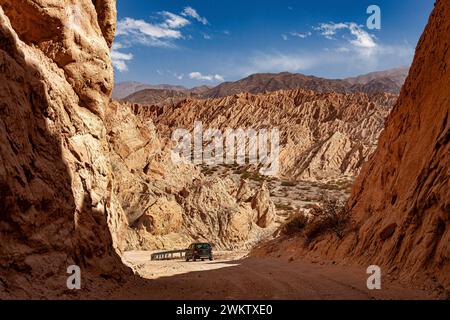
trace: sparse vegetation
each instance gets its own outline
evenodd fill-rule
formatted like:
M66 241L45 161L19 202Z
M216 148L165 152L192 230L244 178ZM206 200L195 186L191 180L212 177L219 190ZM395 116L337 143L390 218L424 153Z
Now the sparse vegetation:
M296 209L291 206L286 204L280 203L276 203L275 206L277 210L284 211L293 211Z
M321 235L329 233L333 233L341 239L345 236L346 232L350 229L352 223L350 214L346 207L344 202L338 200L333 198L327 198L323 197L320 201L321 205L319 206L315 205L310 207L310 210L308 214L302 211L297 212L290 217L281 229L282 234L287 235L302 234L305 238L305 244L308 244ZM281 204L277 204L277 210Z
M281 186L288 187L293 187L297 186L298 182L294 181L283 181L281 184Z
M242 174L241 178L243 179L247 179L259 182L264 181L265 181L265 178L259 174L255 172L246 172Z
M343 202L333 198L323 198L321 201L321 207L317 206L312 209L310 213L313 217L305 230L305 235L307 244L319 236L326 233L331 232L337 235L341 240L345 235L345 233L348 229L349 225L351 222L351 217L349 212Z
M321 188L327 190L346 191L344 192L350 193L352 185L353 185L352 181L346 180L337 180L339 181L335 181L321 185Z
M220 169L216 166L206 166L206 165L201 167L201 171L204 175L209 176L214 174L218 172L219 170Z
M291 235L297 234L304 230L304 229L308 223L308 217L301 211L299 211L291 216L283 226L281 230L282 234L290 236Z

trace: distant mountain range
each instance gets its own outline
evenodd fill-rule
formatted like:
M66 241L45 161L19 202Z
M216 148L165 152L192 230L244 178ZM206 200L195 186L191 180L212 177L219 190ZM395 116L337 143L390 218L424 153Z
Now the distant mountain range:
M181 90L167 89L146 89L135 92L121 100L124 101L141 104L148 104L152 105L170 103L177 103L182 100L188 98L201 98L201 90L198 91L185 89Z
M162 90L167 90L182 91L187 89L182 86L171 85L167 84L152 85L133 81L127 82L121 82L116 84L112 94L112 98L116 100L120 100L129 96L136 92L149 89Z
M383 92L398 94L408 74L408 68L400 68L396 69L372 73L354 78L342 79L328 79L300 74L294 74L285 72L277 74L255 74L241 80L234 82L229 82L223 83L205 93L206 97L212 98L228 96L244 92L257 93L271 92L280 90L299 89L303 89L312 90L319 93L327 92L350 93L360 92L371 93Z
M229 96L245 92L254 93L252 94L271 92L280 90L301 89L311 90L320 93L330 92L347 93L354 93L358 92L369 93L390 93L399 94L401 88L408 74L409 68L397 68L384 71L374 72L356 77L343 79L328 79L300 74L295 74L286 72L275 74L270 73L256 74L234 82L225 82L217 86L212 88L205 86L189 89L181 86L161 85L152 85L135 82L126 82L118 83L114 89L113 94L114 99L136 103L145 104L157 104L169 100L175 103L180 100L191 97L196 98L216 98Z

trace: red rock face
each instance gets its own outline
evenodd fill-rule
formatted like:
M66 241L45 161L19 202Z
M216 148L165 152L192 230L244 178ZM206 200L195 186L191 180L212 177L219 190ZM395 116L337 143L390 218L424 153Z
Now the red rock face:
M353 93L349 94L335 93L318 93L301 90L283 90L270 93L253 95L248 93L214 99L188 99L174 105L156 106L135 106L140 116L144 118L148 117L154 120L159 132L163 138L170 138L173 131L178 128L192 129L195 121L201 121L206 126L219 129L223 132L227 129L250 128L256 130L267 128L277 128L280 132L280 175L287 179L306 180L311 181L341 179L352 179L358 174L362 164L375 149L380 134L384 127L385 120L397 98L396 95L385 93L377 94Z
M97 12L91 1L64 2L44 1L6 1L0 0L0 7L0 199L0 298L58 297L66 288L67 266L77 264L88 280L88 273L97 275L127 274L114 248L113 225L119 224L116 214L121 212L112 193L112 181L105 130L102 115L108 106L113 77L108 45L97 22ZM70 56L69 62L62 63L62 52ZM84 42L85 38L92 36L96 44ZM77 23L71 25L72 14L77 15ZM48 26L39 27L49 19L52 23ZM66 11L73 4L73 11ZM57 26L65 26L58 31ZM103 79L97 83L96 77Z
M450 284L450 157L449 141L450 137L450 1L438 1L423 35L418 45L415 58L410 73L397 104L387 121L386 129L381 135L378 148L370 160L363 168L354 188L350 204L356 220L360 227L358 242L355 249L356 255L364 256L363 260L399 268L406 275L434 277L448 288Z

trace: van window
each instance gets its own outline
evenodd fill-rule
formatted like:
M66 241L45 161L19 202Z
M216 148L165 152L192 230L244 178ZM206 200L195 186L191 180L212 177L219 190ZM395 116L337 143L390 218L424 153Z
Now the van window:
M204 250L206 249L210 249L210 245L206 243L202 243L204 244L197 244L196 247L198 249Z

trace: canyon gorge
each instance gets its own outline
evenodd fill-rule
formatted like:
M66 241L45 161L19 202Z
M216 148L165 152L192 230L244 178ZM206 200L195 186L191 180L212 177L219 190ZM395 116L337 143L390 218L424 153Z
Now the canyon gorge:
M379 264L397 279L407 282L413 280L441 297L450 291L449 121L450 101L450 5L448 1L438 0L420 41L407 80L397 95L407 71L334 81L282 74L261 85L249 87L248 79L214 88L199 88L186 94L170 88L139 88L151 91L151 99L126 100L127 94L113 101L114 73L110 53L114 39L116 20L115 0L22 0L16 1L0 0L0 199L0 298L133 298L139 290L150 295L152 287L166 284L143 279L122 261L124 253L131 250L183 249L195 241L211 241L218 250L252 250L250 257L317 259L347 265ZM223 165L216 167L176 163L171 160L171 134L175 128L193 129L194 121L201 121L211 128L280 128L280 171L276 177L260 175L256 166ZM334 197L343 202L352 222L342 237L329 232L305 243L303 234L280 235L281 228L293 215L313 210L322 204L322 197ZM64 287L68 265L79 265L83 271L83 291L71 292Z

